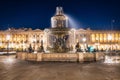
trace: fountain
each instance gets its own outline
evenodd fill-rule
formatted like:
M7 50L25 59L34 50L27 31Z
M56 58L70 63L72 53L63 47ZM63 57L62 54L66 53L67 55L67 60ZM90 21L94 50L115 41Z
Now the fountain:
M65 53L70 51L70 49L71 51L70 46L73 46L73 44L71 44L72 40L70 40L73 35L70 34L72 34L71 31L72 31L69 27L68 21L68 17L64 15L62 7L58 7L56 8L56 12L55 17L54 15L51 19L51 27L50 29L46 29L45 32L47 40L46 39L47 47L45 51L57 53Z
M95 53L97 54L91 53L92 54L85 52L87 53L80 52L79 47L80 49L79 42L76 41L76 36L77 38L76 34L77 34L75 29L74 28L70 28L68 23L69 19L68 17L64 15L62 7L57 7L56 10L56 14L51 19L51 28L45 29L44 32L44 36L41 42L40 48L38 53L34 54L36 53L29 53L32 51L31 44L29 47L29 52L28 54L24 53L20 54L22 53L17 53L17 58L20 59L24 60L41 61L72 61L76 62L91 61L97 61L102 59L100 58L104 56L104 54ZM86 39L86 38L84 38L83 40L85 43Z

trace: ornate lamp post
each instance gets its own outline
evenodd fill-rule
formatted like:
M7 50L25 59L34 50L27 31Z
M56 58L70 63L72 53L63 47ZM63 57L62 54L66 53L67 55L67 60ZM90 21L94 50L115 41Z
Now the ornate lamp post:
M100 39L96 38L97 43L96 44L97 47L96 50L99 51L99 40Z
M110 52L108 56L105 56L105 62L104 63L113 63L113 60L111 59L111 50L110 50ZM111 40L112 40L112 36L111 35L108 35L108 40L110 44L110 49L113 49L111 48ZM109 56L110 55L110 56ZM108 56L109 56L109 57Z
M112 50L111 45L112 36L110 35L108 35L108 40L110 44L110 50Z
M8 63L12 63L14 61L13 58L9 57L9 45L10 35L8 35L10 34L6 35L7 47L7 52L8 58L3 62Z
M111 56L111 51L112 49L111 44L112 36L110 35L108 35L108 40L110 44L110 54Z
M86 46L86 40L85 36L82 40L84 45L84 50L86 53L86 49L85 51L86 47L85 44Z
M6 36L7 44L7 55L9 55L9 45L10 35L8 35Z
M34 50L35 52L36 43L36 39L33 39L34 46Z

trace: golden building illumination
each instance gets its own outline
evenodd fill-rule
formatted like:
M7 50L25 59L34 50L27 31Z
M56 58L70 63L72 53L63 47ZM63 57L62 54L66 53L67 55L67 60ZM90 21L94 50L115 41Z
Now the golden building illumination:
M48 51L48 49L54 49L50 51L52 51L56 49L58 51L64 52L65 50L69 51L72 50L74 51L77 44L77 47L82 49L83 51L89 47L92 47L97 50L120 50L120 31L102 30L80 29L69 28L68 19L69 19L68 17L64 15L62 7L57 7L56 10L56 14L52 17L51 18L51 28L43 30L37 29L33 30L30 28L25 28L19 29L9 28L8 30L0 31L0 51L5 51L8 46L10 50L21 51L28 51L28 48L31 47L35 50L33 51L39 51L40 48L44 48L45 51ZM9 40L5 38L9 35ZM9 47L8 45L9 42Z
M6 38L9 33L9 48L13 48L15 50L27 50L30 44L31 44L33 48L37 50L40 46L41 45L41 41L43 41L44 46L47 46L48 45L46 41L45 43L45 34L44 30L36 29L37 30L28 29L24 28L26 29L11 29L4 31L0 31L0 49L3 49L7 47L7 40ZM110 31L94 30L88 30L78 29L80 30L75 30L75 37L73 37L77 39L75 39L75 43L73 45L77 44L79 42L81 47L84 44L82 40L85 38L86 38L86 43L88 46L92 46L96 48L96 45L98 45L98 49L101 50L101 49L108 50L110 47L110 43L112 47L112 50L120 50L120 31ZM73 38L72 36L71 39Z

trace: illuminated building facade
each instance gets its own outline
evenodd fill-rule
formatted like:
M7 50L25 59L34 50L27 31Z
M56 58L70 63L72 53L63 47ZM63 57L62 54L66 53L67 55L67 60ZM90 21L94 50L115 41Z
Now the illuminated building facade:
M78 47L82 49L80 50L84 50L91 46L95 49L98 50L120 50L120 31L98 30L93 30L89 29L83 30L85 29L79 29L77 30L72 28L69 29L68 21L68 17L67 17L63 14L63 10L62 7L57 7L56 11L56 15L51 18L51 29L40 30L40 29L33 30L29 28L28 30L27 28L21 29L14 29L12 28L4 31L0 31L0 50L6 49L7 47L11 48L15 50L22 51L27 51L30 44L34 50L38 51L40 46L43 45L43 46L46 52L48 47L52 46L48 39L50 39L48 35L51 35L51 30L60 34L60 30L63 30L61 34L63 35L54 34L55 37L60 38L64 37L64 35L69 35L69 37L68 41L65 42L67 43L66 46L68 48L73 48L71 49L75 50L77 44L80 46ZM10 37L9 40L7 39L7 35L11 36ZM66 32L68 33L65 33Z

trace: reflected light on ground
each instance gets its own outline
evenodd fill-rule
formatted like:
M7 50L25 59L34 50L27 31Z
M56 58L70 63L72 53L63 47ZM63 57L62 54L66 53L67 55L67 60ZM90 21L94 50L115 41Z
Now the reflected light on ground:
M113 59L106 59L104 63L115 63L111 60Z
M37 54L37 51L34 51L34 54Z
M110 57L106 56L105 55L105 59L104 63L120 63L120 61L116 59L113 59L113 58L109 56Z
M5 59L4 62L5 63L13 63L14 61L14 59L10 57L9 57Z

